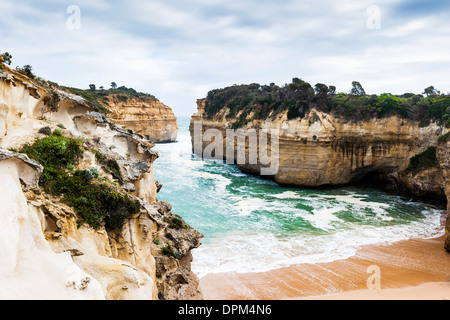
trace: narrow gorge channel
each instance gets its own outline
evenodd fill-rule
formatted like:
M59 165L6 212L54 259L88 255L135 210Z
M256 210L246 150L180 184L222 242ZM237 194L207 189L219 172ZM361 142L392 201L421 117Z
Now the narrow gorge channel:
M282 188L275 182L242 173L235 165L228 165L222 161L204 160L192 154L192 147L189 129L190 118L178 118L179 135L177 143L167 145L159 144L155 148L160 154L160 159L154 163L156 179L164 185L158 199L171 202L175 214L180 214L190 225L205 235L202 246L194 251L193 271L201 278L211 274L232 273L239 274L265 272L300 264L328 263L353 257L361 247L372 245L387 245L410 239L436 239L445 235L445 208L413 200L412 198L393 195L368 186L357 186L322 189Z

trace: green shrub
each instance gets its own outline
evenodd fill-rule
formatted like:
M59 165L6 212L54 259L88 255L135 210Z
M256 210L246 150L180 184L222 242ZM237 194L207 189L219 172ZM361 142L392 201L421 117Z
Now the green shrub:
M91 151L95 154L96 158L96 160L100 162L104 160L104 156L97 150L95 149L91 149Z
M301 109L296 105L294 105L290 107L289 108L287 116L288 120L291 120L299 118L303 119L306 116L305 112L299 110Z
M121 171L120 173L120 168L116 160L112 159L109 159L106 157L99 151L95 149L91 149L91 151L95 154L96 158L97 161L101 164L117 179L121 180L122 178Z
M184 222L180 217L175 217L170 221L169 226L170 228L179 230L180 229L186 229L188 228L186 224Z
M141 206L138 200L134 200L130 197L119 192L106 184L100 184L92 181L91 177L85 174L90 171L81 172L83 173L78 172L71 176L67 175L64 181L59 180L55 187L54 191L56 195L63 194L63 201L74 208L81 217L83 221L87 223L92 227L96 229L104 225L109 229L120 229L128 217L140 211Z
M50 97L48 101L48 105L49 105L51 111L56 112L59 110L60 97L59 96L57 92L52 88L50 93Z
M53 173L63 170L70 164L76 164L77 160L83 153L83 147L82 149L83 141L80 139L71 139L60 136L53 135L45 138L37 139L33 145L25 144L21 151L21 152L26 154L31 158L41 163L44 167L44 172L41 178L42 185L47 185L48 180L45 178L50 178Z
M416 174L422 170L436 166L438 163L437 155L437 151L436 147L430 147L424 152L410 159L409 171L413 172L413 174Z
M41 128L38 132L40 134L46 135L47 136L51 136L52 134L51 128L49 127L45 127Z
M448 133L441 136L438 140L439 143L448 143L446 142L450 141L450 132L448 132Z
M161 248L161 253L166 256L176 258L174 259L179 259L180 257L180 253L175 251L174 250L169 244L167 247L165 247Z
M388 93L383 93L385 94L381 94L376 105L378 110L379 110L379 113L384 114L394 113L398 110L400 105L402 101L401 99L393 95Z
M33 67L30 65L24 65L22 68L18 67L16 67L16 71L32 79L34 79L37 77L32 73Z
M107 159L105 163L106 164L106 168L111 172L116 179L121 179L122 177L122 176L120 172L120 168L116 160L111 159Z
M126 102L128 101L128 97L125 95L117 95L117 99L121 102Z
M428 127L431 123L430 119L424 119L420 121L419 126L422 128Z
M96 181L99 175L95 168L87 170L77 170L74 174L67 173L67 169L72 169L84 152L83 147L83 141L79 139L71 139L60 136L55 135L36 140L33 145L26 144L20 151L45 166L39 182L46 192L55 196L62 196L62 201L74 208L81 219L92 227L97 229L104 225L109 229L116 229L122 227L127 218L141 210L140 202L106 184Z

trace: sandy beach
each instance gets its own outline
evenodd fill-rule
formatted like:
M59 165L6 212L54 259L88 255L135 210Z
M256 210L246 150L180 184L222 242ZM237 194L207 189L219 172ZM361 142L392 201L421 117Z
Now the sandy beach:
M201 279L200 284L206 300L298 300L302 299L335 300L450 300L450 254L443 247L443 238L429 240L417 239L409 240L386 246L370 246L362 248L355 256L348 259L330 263L297 265L286 268L263 273L241 274L234 273L220 274L210 274ZM380 281L378 290L368 289L368 283L376 286L377 274ZM380 273L368 273L370 266L376 266Z

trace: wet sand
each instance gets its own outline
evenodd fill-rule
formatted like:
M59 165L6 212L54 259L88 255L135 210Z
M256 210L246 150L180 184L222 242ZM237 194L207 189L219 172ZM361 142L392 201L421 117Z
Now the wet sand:
M200 285L206 300L289 300L293 299L358 300L445 300L450 299L450 254L443 248L444 238L430 240L416 239L401 242L387 246L371 246L363 247L355 256L348 259L329 263L297 265L264 273L239 274L235 273L217 274L210 274L200 280ZM368 280L371 285L377 285L373 278L377 274L367 272L370 266L379 266L380 274L380 290L368 290Z

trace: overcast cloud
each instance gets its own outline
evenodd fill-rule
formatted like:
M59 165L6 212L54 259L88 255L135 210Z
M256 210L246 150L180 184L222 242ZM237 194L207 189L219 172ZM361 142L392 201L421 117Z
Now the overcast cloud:
M410 92L421 93L425 87L433 85L443 92L450 91L450 2L443 0L410 1L400 0L316 0L296 1L242 0L238 1L198 0L105 1L85 0L75 1L47 0L36 1L16 0L2 0L0 24L0 50L13 53L13 66L31 64L37 75L63 85L86 88L92 83L109 88L111 81L154 95L173 108L177 116L190 115L196 111L196 99L205 97L209 90L242 83L283 84L291 81L293 77L299 77L313 85L319 82L337 86L338 91L348 92L353 80L360 81L368 93L399 93ZM71 30L67 26L67 7L77 5L81 10L81 30ZM368 10L372 5L380 9L381 29L369 29L366 23L374 18Z

